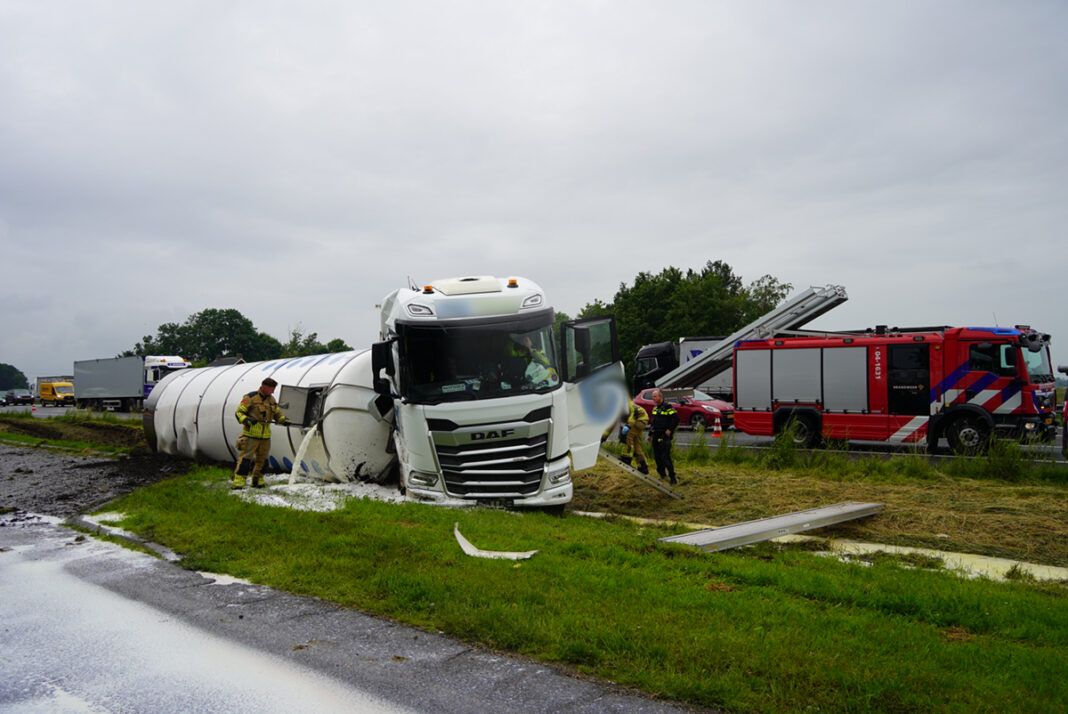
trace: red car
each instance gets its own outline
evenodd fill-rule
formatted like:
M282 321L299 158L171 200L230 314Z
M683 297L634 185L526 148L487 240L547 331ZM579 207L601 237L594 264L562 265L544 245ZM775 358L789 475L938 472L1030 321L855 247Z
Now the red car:
M665 400L679 413L680 425L688 425L693 427L704 426L711 428L717 415L721 418L721 428L725 429L733 425L734 413L733 405L728 402L714 398L699 390L674 390L664 389ZM654 405L652 398L653 389L646 389L633 398L633 402L651 415Z

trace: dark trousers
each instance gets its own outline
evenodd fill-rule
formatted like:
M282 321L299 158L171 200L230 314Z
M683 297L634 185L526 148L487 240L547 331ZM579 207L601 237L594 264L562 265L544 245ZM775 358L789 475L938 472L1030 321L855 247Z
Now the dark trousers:
M675 483L676 479L675 471L671 456L671 451L672 439L662 434L658 434L654 432L651 437L653 453L656 465L657 471L661 478L668 478L670 483Z

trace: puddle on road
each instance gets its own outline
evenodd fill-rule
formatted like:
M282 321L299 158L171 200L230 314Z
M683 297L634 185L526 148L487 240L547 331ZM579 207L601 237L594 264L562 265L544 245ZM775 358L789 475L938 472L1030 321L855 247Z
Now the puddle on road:
M257 586L253 583L243 579L223 574L219 574L202 571L197 571L197 574L210 581L215 585L233 585L235 584L247 586Z

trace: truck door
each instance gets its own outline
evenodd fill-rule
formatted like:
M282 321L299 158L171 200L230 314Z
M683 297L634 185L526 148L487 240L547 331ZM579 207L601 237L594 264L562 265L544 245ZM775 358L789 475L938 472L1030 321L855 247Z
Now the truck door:
M889 420L889 439L896 442L911 443L924 438L931 411L931 390L930 345L924 342L888 345L887 376L887 397Z
M626 402L626 394L623 365L619 361L617 338L614 318L607 316L566 322L560 326L560 364L565 385L568 437L574 472L591 467L595 465L601 434L622 415Z
M895 344L889 346L888 393L889 414L912 415L930 415L930 352L928 343L915 344Z

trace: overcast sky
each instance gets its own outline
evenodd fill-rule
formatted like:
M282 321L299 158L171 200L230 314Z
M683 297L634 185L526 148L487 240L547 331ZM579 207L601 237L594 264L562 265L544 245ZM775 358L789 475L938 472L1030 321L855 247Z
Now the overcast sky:
M596 298L609 303L620 284L667 266L699 269L707 260L724 260L748 283L768 274L795 287L842 284L851 299L813 325L828 329L889 325L1032 325L1054 336L1054 361L1068 361L1068 306L1064 301L1068 174L1068 2L653 1L467 2L188 2L0 0L0 358L28 376L69 373L75 360L114 356L160 327L208 308L236 308L260 330L285 341L293 328L365 348L378 336L376 303L394 288L444 277L485 274L525 276L543 285L551 304L572 315Z

